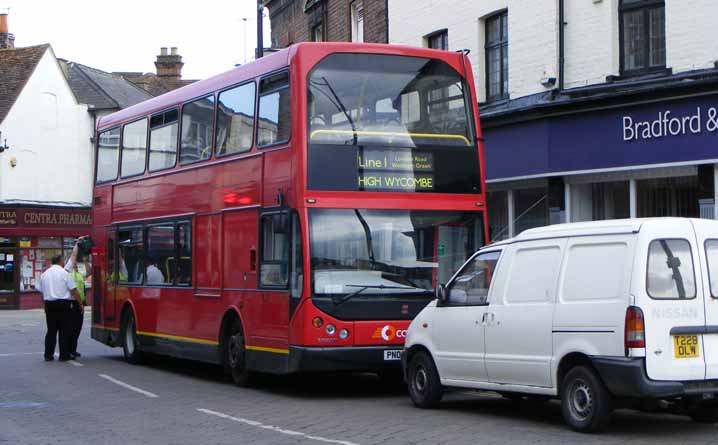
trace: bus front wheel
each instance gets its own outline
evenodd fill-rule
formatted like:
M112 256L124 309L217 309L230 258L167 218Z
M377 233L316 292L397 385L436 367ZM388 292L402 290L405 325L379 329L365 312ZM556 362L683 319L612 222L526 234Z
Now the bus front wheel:
M141 364L143 357L140 348L139 341L136 330L136 321L132 310L127 310L122 318L121 333L124 359L131 364Z
M252 373L246 367L246 347L245 338L243 333L241 323L236 319L232 324L226 338L226 356L225 361L235 384L241 387L247 387L251 385Z

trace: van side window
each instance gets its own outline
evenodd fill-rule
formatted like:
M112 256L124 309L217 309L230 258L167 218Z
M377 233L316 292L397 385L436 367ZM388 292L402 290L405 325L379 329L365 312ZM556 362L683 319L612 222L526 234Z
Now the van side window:
M449 305L479 305L486 304L490 286L501 252L499 251L494 251L483 254L477 256L464 267L450 286L448 302Z
M649 246L648 255L647 278L647 292L650 297L656 299L692 299L696 297L696 290L694 268L690 244L686 240L676 239L658 239L651 242Z
M705 249L710 286L711 296L714 298L718 298L718 240L714 239L710 239L705 241Z
M519 248L512 259L510 275L507 282L506 303L547 303L553 300L557 277L561 261L562 254L561 247L554 245L548 246Z
M573 244L568 250L561 294L561 299L566 302L608 300L619 298L627 292L626 274L629 270L627 263L629 250L626 242L582 243Z

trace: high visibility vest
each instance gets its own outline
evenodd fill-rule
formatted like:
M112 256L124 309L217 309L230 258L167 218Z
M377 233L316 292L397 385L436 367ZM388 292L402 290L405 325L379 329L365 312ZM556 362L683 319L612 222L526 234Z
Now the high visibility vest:
M77 290L81 297L84 304L86 302L85 289L85 283L84 278L82 274L78 272L73 270L71 273L71 275L74 280Z

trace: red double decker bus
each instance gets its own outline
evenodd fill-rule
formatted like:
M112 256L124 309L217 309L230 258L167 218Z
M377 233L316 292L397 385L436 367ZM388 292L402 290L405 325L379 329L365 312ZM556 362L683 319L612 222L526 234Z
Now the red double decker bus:
M238 384L247 384L253 372L282 373L341 370L390 372L400 370L399 352L410 320L433 298L438 283L444 282L486 239L483 163L474 83L466 54L377 44L301 43L220 75L190 85L99 119L97 131L97 161L93 213L93 269L95 273L92 338L111 346L122 346L126 360L136 364L146 351L225 365Z

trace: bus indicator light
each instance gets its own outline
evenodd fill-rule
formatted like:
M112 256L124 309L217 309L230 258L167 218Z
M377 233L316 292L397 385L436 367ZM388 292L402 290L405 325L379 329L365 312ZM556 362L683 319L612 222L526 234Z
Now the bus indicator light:
M316 328L320 328L323 324L323 319L320 317L314 317L312 321L312 325Z

